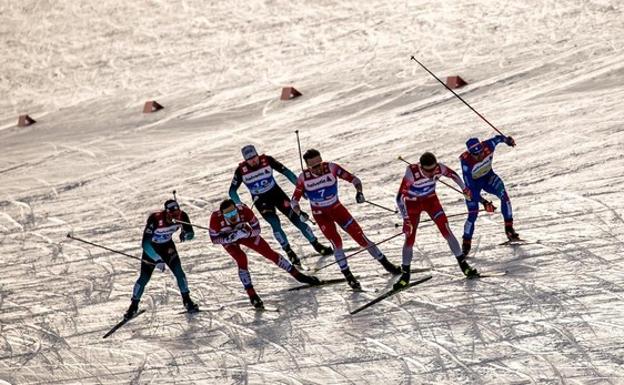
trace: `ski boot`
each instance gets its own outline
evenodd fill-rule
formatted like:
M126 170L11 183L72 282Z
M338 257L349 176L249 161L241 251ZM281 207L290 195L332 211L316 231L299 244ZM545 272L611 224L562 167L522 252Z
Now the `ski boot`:
M519 234L515 232L514 228L512 223L506 223L505 226L505 232L507 237L509 241L519 241L520 239Z
M183 304L186 309L188 313L192 313L200 311L199 310L199 308L197 304L193 302L191 298L190 299L190 295L188 292L182 294Z
M294 274L292 274L295 279L299 282L305 284L312 285L310 286L318 285L320 284L320 280L316 277L315 276L307 275L302 273L296 269L293 269Z
M323 256L328 256L333 255L333 249L330 247L322 245L318 240L315 240L315 241L311 243L316 252Z
M250 296L250 301L253 307L257 309L262 309L264 308L264 304L260 297L255 293L251 295Z
M361 286L360 284L355 277L354 277L349 268L346 268L348 269L342 270L342 272L346 279L349 286L354 290L361 290Z
M461 256L457 257L456 257L460 268L466 277L470 279L471 278L479 277L479 274L476 268L471 267L465 260L465 256L462 254Z
M471 249L471 239L463 238L462 247L462 251L465 256L469 256L468 255Z
M388 260L386 256L382 256L382 258L378 260L382 266L383 266L386 271L394 275L397 275L402 273L401 267L395 265Z
M401 270L402 274L398 281L393 285L393 290L398 290L407 287L410 281L410 265L401 265Z
M301 266L301 262L299 258L295 252L294 252L290 246L287 246L284 250L286 253L288 257L288 258L293 265Z
M127 311L124 315L124 319L128 320L132 318L137 314L138 310L139 300L132 299L131 301L131 305L129 307Z

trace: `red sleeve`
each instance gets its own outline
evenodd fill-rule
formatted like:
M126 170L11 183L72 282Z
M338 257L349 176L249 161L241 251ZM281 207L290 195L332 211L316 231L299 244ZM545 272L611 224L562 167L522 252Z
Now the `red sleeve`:
M225 239L227 234L224 233L220 230L222 229L220 219L217 211L212 213L210 220L209 231L210 237L213 244L222 244L226 243Z
M252 210L248 207L246 206L242 206L242 213L241 213L245 220L245 223L248 223L251 227L252 230L250 234L250 237L254 237L259 235L261 231L259 221Z
M400 186L399 193L403 195L407 195L408 192L411 185L414 181L414 178L413 173L409 165L406 169L405 173Z
M329 168L333 175L346 181L353 184L353 180L357 178L352 174L339 165L335 163L328 163Z
M409 166L408 166L405 173L403 178L398 192L396 198L396 204L403 218L408 218L408 214L405 205L405 197L408 196L408 190L414 179L413 174Z
M440 166L441 174L448 178L452 179L462 190L466 187L465 186L461 178L455 171L448 167L442 164L440 164Z
M297 204L300 200L304 192L305 187L304 186L304 178L303 174L304 173L300 174L297 180L296 186L292 196L291 201L297 202Z

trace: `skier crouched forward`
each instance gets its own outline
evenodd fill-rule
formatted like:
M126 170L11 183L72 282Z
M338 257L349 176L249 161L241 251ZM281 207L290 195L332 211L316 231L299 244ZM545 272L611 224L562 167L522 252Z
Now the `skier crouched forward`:
M210 236L213 244L221 244L224 248L234 259L238 267L239 278L249 297L252 304L256 309L264 306L261 299L254 289L248 267L248 258L240 246L245 246L257 252L274 263L287 272L298 281L305 284L315 285L321 283L316 277L303 274L286 259L273 250L269 245L260 235L261 230L259 222L251 209L243 204L236 205L232 199L226 199L220 205L219 209L212 213L210 221Z

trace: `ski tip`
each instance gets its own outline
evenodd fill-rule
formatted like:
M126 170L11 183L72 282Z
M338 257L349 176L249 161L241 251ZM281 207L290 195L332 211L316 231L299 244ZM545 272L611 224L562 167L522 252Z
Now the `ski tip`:
M265 306L257 308L253 308L251 309L257 312L276 312L278 313L280 311L279 308L275 307L268 306Z

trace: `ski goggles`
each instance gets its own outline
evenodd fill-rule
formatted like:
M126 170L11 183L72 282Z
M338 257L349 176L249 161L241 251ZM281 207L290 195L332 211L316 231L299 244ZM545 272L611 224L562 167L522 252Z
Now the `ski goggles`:
M476 138L470 138L466 143L468 151L472 154L476 155L480 154L483 149L483 146L481 142Z
M170 212L175 211L179 211L180 209L179 204L175 201L168 201L165 205L165 207L166 211Z
M319 163L312 166L309 166L309 169L312 171L317 172L321 171L322 167L322 162L319 162Z
M224 211L223 216L227 219L233 219L238 215L238 211L236 210L231 210L233 211L225 212Z

